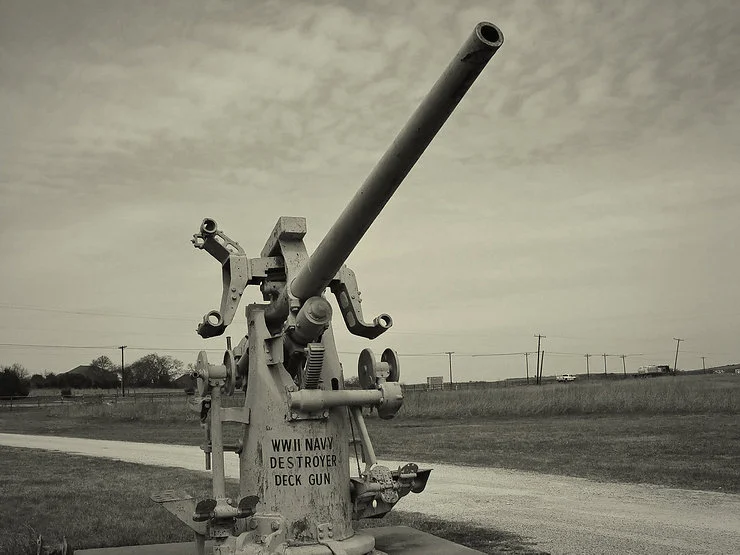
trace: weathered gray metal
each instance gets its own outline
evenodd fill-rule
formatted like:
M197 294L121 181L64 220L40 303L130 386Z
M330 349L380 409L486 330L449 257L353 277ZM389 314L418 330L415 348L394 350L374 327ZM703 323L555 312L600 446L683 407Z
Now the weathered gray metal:
M312 296L321 294L330 283L371 225L485 66L503 43L503 34L495 25L482 21L477 26L377 164L338 219L319 244L307 263L295 278L265 313L270 322L287 317L289 294L303 301Z
M368 348L361 354L358 367L363 390L345 390L343 371L333 336L331 307L323 296L328 286L335 295L349 332L372 340L392 326L391 316L382 313L369 324L363 318L356 278L344 262L504 39L500 31L491 23L479 24L310 258L303 241L307 229L304 218L280 217L258 258L248 258L239 245L223 233L213 219L205 219L193 239L195 247L206 250L222 264L223 290L220 309L208 312L196 331L205 338L221 335L232 320L246 285L259 285L265 302L247 306L247 335L232 352L230 342L221 365L210 364L204 352L199 355L194 375L197 379L201 418L206 425L206 441L203 447L213 472L213 497L195 504L193 519L199 550L204 546L203 522L207 522L207 536L215 540L213 552L222 555L379 555L373 535L355 532L351 520L385 515L404 495L423 492L431 471L410 463L394 470L378 464L361 409L375 409L381 418L392 418L403 405L399 361L395 351L386 348L379 362ZM239 501L227 497L224 474L224 452L237 452L240 458ZM230 395L237 384L247 390L243 407L222 408L222 395ZM223 425L236 422L243 430L239 445L223 444ZM181 517L184 498L170 499L166 495L158 501ZM366 466L352 477L349 463L352 448Z

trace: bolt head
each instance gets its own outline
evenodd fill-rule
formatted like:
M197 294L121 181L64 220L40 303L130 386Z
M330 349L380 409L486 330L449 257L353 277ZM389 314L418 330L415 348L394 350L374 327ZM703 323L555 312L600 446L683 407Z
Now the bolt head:
M273 521L271 525L272 530L275 531L279 529L280 527L280 523L276 521Z

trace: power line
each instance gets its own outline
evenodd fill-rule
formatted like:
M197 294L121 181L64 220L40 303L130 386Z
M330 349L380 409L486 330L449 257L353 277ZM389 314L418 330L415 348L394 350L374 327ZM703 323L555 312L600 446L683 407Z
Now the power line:
M194 317L176 316L169 316L138 314L115 312L109 312L89 310L72 310L47 307L41 307L29 305L18 305L7 303L0 303L0 309L23 310L29 311L46 312L67 314L89 316L114 317L131 318L143 319L164 320L193 321Z
M517 356L522 355L528 353L522 352L507 352L505 353L485 353L475 354L459 353L455 353L459 356L469 356L473 358L478 357L487 357L510 356Z
M34 348L49 348L72 349L115 349L118 347L110 345L104 346L99 346L65 345L34 344L8 343L0 343L0 347L11 347Z

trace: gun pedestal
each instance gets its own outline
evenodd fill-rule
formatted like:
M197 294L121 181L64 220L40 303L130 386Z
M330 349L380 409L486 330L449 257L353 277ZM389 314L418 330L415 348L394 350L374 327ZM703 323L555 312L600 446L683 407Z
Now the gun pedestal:
M259 284L265 304L255 303L247 306L247 334L235 350L227 349L222 365L209 364L204 351L199 355L196 370L203 419L209 422L210 439L204 446L213 468L213 498L200 501L194 508L192 526L200 539L206 535L213 540L212 551L221 555L381 555L372 532L355 533L352 520L384 516L404 495L423 492L431 471L410 463L393 470L378 464L361 409L374 408L382 419L392 418L403 404L398 355L388 348L378 361L368 348L361 353L358 368L362 390L345 390L343 373L333 335L331 306L324 297L327 287L334 294L349 332L367 339L376 339L394 324L389 314L381 314L366 323L362 314L360 293L354 273L343 264L502 42L502 34L492 23L479 24L310 257L304 245L305 218L280 217L258 258L251 258L208 217L193 238L193 245L210 253L222 266L223 290L219 309L207 312L196 332L204 339L221 335L233 319L246 286ZM239 501L227 497L224 479L224 451L239 453ZM232 448L224 445L222 423L235 422L242 427L242 444ZM350 476L350 445L360 445L365 468L356 476ZM224 409L220 401L240 387L246 391L244 406Z

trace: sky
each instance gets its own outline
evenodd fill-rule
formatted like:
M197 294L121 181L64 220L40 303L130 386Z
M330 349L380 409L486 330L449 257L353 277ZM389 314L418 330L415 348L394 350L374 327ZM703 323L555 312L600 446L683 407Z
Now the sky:
M256 258L280 215L307 218L306 246L313 250L478 22L489 21L501 28L506 40L346 263L357 273L366 320L386 311L394 318L393 328L373 342L349 335L336 309L333 325L346 376L355 375L358 351L370 346L378 357L387 346L400 352L402 381L419 384L429 376L449 376L450 351L455 382L525 376L525 352L537 351L536 334L543 334L544 374L584 372L588 353L592 372L602 371L605 352L608 372L632 371L644 364L673 364L677 338L681 338L679 370L739 362L740 190L740 3L734 1L389 1L313 2L0 0L0 364L22 363L31 372L62 372L104 354L118 362L123 344L127 363L152 351L193 363L200 349L223 350L225 337L203 340L194 331L204 312L218 307L222 288L218 262L189 243L204 217L209 217ZM250 287L228 332L236 341L244 335L246 302L262 302L258 287Z

